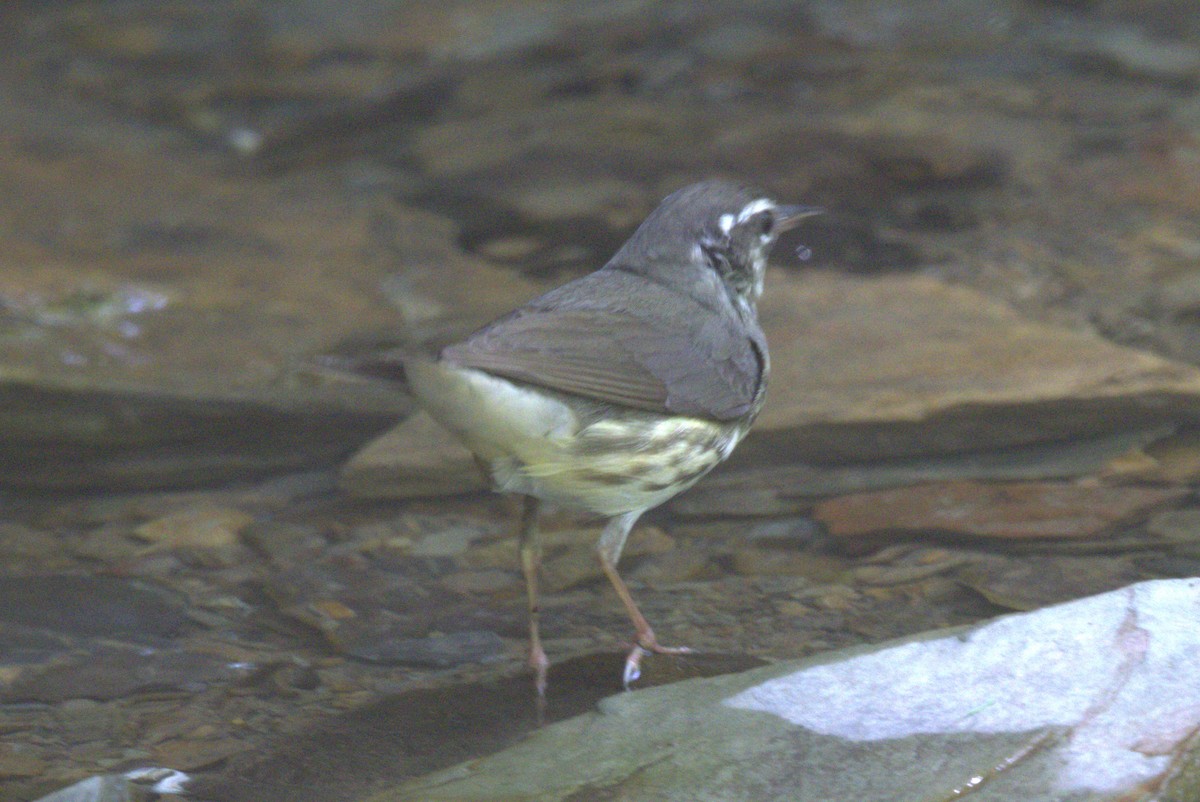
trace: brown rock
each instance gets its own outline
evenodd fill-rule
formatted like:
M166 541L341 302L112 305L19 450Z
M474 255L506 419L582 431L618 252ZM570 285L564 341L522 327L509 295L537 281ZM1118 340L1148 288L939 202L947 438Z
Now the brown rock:
M638 565L630 572L631 578L651 586L667 585L696 579L704 575L709 571L712 561L712 555L707 549L686 547L675 549L652 557Z
M1097 536L1119 521L1179 497L1188 491L1182 488L1113 487L1098 484L1039 482L990 483L954 481L838 497L818 503L813 514L827 525L831 534L842 539L877 533L900 532L949 532L979 537L1020 538L1084 538Z
M843 559L805 552L755 547L737 549L733 554L733 568L739 575L778 575L804 577L815 582L826 583L835 582L844 577L847 567Z
M8 744L0 744L0 779L5 778L36 777L48 769L48 764L31 748L23 748Z
M918 276L892 276L861 279L810 272L802 275L773 271L760 311L773 350L771 388L761 420L732 460L734 466L762 462L876 461L882 458L985 451L1175 424L1200 410L1200 370L1141 351L1120 347L1093 335L1026 320L1010 308L969 289ZM353 492L368 495L415 495L483 488L464 449L427 419L418 416L354 459L343 472L343 484Z
M143 554L179 548L216 549L229 549L238 544L240 531L254 521L254 517L238 509L221 507L201 506L164 516L144 523L132 531L134 535L149 544L143 550Z
M1142 424L1182 419L1200 407L1200 372L1194 367L1114 344L1093 335L1027 320L1009 307L971 290L920 276L890 276L861 279L810 272L798 275L772 272L760 308L772 355L771 387L761 419L733 460L744 462L770 454L774 459L828 461L844 458L870 460L901 455L963 452L1068 438L1081 434L1127 430Z
M956 580L979 593L994 605L1017 610L1027 610L1101 593L1128 586L1145 577L1131 555L1113 556L1089 555L1084 557L1045 555L1034 561L1000 555L987 555L974 559L974 564L957 573Z
M213 764L245 750L247 746L240 741L230 738L184 738L162 742L154 747L152 761L157 765L167 766L182 771L194 771Z
M419 412L371 443L351 459L342 469L340 483L347 492L366 497L404 497L478 491L490 486L469 451L452 435L436 423L427 413Z

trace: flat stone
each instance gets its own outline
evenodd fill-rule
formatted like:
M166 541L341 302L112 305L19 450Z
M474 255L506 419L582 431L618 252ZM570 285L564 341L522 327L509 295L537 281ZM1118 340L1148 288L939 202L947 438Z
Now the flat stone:
M543 587L546 592L556 593L591 582L600 581L604 575L594 549L570 549L557 556L543 560L541 575L543 580Z
M490 486L471 454L457 439L434 421L427 413L419 412L368 445L347 462L341 471L340 484L347 492L364 497L402 497L447 494L485 490Z
M682 547L649 557L640 562L632 571L628 572L629 577L652 587L672 584L697 579L714 571L713 556L707 549L691 547Z
M246 746L236 738L181 738L168 740L154 746L152 760L154 765L168 767L178 771L193 771L206 767L244 751Z
M1091 334L1028 320L1006 305L970 289L919 276L885 276L863 279L812 272L797 275L773 270L759 308L772 356L771 386L761 418L733 459L743 464L766 457L820 463L875 460L887 457L972 452L1075 438L1191 419L1200 409L1200 370L1144 351L1118 346Z
M14 746L10 744L0 744L0 779L39 776L48 768L48 763L42 758L38 756L39 752L31 748L23 748Z
M816 503L813 515L826 524L831 535L841 539L890 532L949 533L977 537L1028 539L1035 538L1093 538L1103 533L1108 527L1178 498L1189 492L1186 488L1161 488L1075 483L1038 482L990 483L962 481L916 485L912 487L841 496Z
M1148 531L1173 543L1190 545L1194 546L1200 543L1200 509L1191 507L1182 509L1164 511L1153 516L1147 523Z
M418 638L398 637L393 633L377 629L370 638L341 637L344 652L359 658L380 663L426 666L445 668L472 662L482 662L495 659L505 653L507 648L505 641L496 633L488 631L464 631Z
M954 574L956 580L979 593L992 604L1014 610L1031 610L1125 587L1145 576L1132 555L1109 556L1091 555L1080 557L1057 555L1039 555L1036 560L1010 558L999 555L974 555L970 565Z
M370 797L372 802L509 798L564 799L604 796L674 800L784 798L795 800L953 798L969 792L988 802L1016 799L1070 799L1085 802L1117 802L1147 787L1186 789L1178 774L1197 760L1190 737L1200 722L1200 705L1191 668L1200 658L1196 629L1178 624L1193 619L1200 608L1200 579L1148 582L1031 613L1000 618L973 628L926 635L758 669L731 676L697 680L609 697L595 711L542 729L504 751L422 777Z
M674 512L691 516L776 516L808 513L819 498L933 482L965 479L999 481L1057 479L1103 476L1161 481L1160 463L1143 455L1142 449L1163 439L1172 440L1173 426L1167 425L1035 444L956 453L881 460L864 457L862 462L824 464L810 463L751 467L735 453L733 464L718 467L712 475L668 504Z
M149 691L197 691L208 684L232 679L233 673L224 660L212 655L178 650L138 650L120 647L100 647L85 655L72 655L56 663L20 675L14 682L0 690L0 699L15 702L59 702L67 700L109 700Z
M844 578L848 568L843 559L804 551L797 551L749 546L732 551L732 567L737 574L749 576L756 575L772 575L801 577L817 582L834 582Z
M112 775L93 776L43 797L37 802L130 802L137 799L137 787L124 776Z
M881 468L894 483L902 473L938 472L929 458L943 454L952 462L973 462L962 454L981 455L966 470L1004 472L1004 453L1016 447L1046 451L1035 461L1046 472L1095 469L1132 445L1131 430L1145 443L1200 414L1200 372L1196 368L1112 343L1082 332L1027 320L1009 307L972 290L921 276L887 276L862 279L818 273L793 274L773 269L760 308L772 355L771 386L761 418L720 475L761 463L815 462L808 484L837 482L836 467L821 475L821 464L907 459L927 462ZM416 416L346 466L342 485L356 494L405 496L481 489L487 485L473 470L470 453L431 421ZM744 505L754 509L767 499L752 497ZM793 504L761 511L795 512ZM706 481L694 493L702 497Z
M328 542L323 535L320 527L316 524L286 522L265 520L248 523L239 533L241 540L257 553L265 556L273 563L284 565L315 556L328 546Z
M254 521L253 516L239 509L201 505L140 524L133 531L133 535L147 543L143 553L186 548L220 551L230 551L238 544L241 531Z
M144 642L153 642L179 634L186 620L181 602L166 591L148 583L110 576L52 575L0 577L0 621L71 635L88 637L95 636Z

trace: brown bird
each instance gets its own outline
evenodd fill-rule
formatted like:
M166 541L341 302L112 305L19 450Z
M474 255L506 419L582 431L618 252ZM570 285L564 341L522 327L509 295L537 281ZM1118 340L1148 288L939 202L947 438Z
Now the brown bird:
M639 662L647 652L677 653L689 650L661 646L618 573L617 564L629 532L641 515L688 488L730 454L762 408L769 372L767 344L756 313L769 252L780 234L820 208L779 205L741 184L712 180L685 187L666 198L603 268L534 299L430 359L400 356L410 389L427 412L471 448L499 492L526 496L519 534L520 560L527 584L530 621L530 658L539 695L544 695L548 663L539 634L538 578L541 555L537 518L542 499L608 517L598 543L599 561L635 627L635 644L626 661L623 678L626 686L640 675Z

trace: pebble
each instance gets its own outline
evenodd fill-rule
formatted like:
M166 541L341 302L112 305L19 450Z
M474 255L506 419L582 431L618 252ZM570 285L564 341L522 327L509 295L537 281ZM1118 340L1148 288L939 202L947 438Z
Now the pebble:
M449 574L441 578L441 583L449 589L459 593L472 594L491 594L510 589L522 582L513 572L495 569L461 571Z
M146 522L133 530L133 535L149 544L141 553L178 549L191 549L225 553L223 560L236 561L235 548L239 543L239 533L254 521L254 517L238 509L221 507L209 507L201 505Z
M630 577L651 587L668 585L697 579L709 573L712 566L712 555L708 549L692 547L680 547L664 553L648 557L628 573Z
M777 575L801 577L817 582L826 582L835 581L846 573L847 562L841 558L811 553L787 551L777 549L749 547L737 549L732 554L732 565L735 572L741 575Z
M240 539L257 553L266 557L274 564L289 564L308 557L316 556L328 543L321 528L317 525L306 523L271 521L252 521L240 531Z
M912 564L898 565L865 565L852 569L851 575L855 581L870 585L896 585L917 582L947 572L972 561L968 555L951 556L947 555L939 559Z

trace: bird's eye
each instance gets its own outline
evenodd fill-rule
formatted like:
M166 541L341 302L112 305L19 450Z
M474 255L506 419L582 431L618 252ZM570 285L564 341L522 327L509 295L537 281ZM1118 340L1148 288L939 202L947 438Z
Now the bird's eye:
M760 234L764 236L768 236L772 234L775 222L773 216L769 213L760 216L760 220L759 224Z

